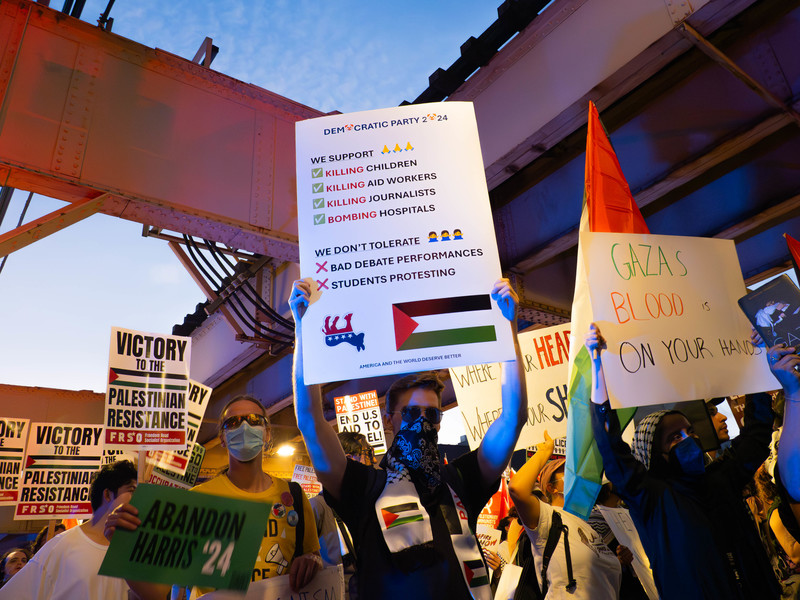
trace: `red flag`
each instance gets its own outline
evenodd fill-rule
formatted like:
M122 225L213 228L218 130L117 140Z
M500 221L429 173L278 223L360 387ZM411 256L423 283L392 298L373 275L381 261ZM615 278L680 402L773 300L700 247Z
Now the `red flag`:
M482 524L492 528L497 528L500 520L508 515L512 503L505 474L501 479L501 484L499 489L490 499L488 503L482 510L478 517L478 524ZM509 468L510 471L513 475L514 470Z
M595 104L590 102L585 168L585 185L584 196L588 210L590 231L600 232L650 233L626 181L613 148L602 124Z
M797 277L800 282L800 269L797 267L800 262L800 243L798 241L788 234L784 234L791 257L796 277Z

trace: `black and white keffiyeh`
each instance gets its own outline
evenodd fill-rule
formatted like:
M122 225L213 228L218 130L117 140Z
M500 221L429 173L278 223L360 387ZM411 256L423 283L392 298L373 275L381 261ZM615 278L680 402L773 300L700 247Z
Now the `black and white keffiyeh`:
M661 410L649 414L640 421L636 428L633 439L632 446L632 450L634 457L648 469L650 468L652 454L652 450L656 429L663 418L671 411Z

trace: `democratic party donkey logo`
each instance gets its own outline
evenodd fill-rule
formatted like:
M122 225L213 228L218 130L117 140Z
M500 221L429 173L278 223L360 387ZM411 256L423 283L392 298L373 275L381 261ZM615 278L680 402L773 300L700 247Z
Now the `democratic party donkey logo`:
M343 343L348 343L355 347L358 351L365 350L364 339L364 333L354 334L351 322L353 314L349 313L344 316L345 326L340 329L337 325L340 316L334 316L331 323L331 316L326 316L324 326L322 330L325 335L325 339L326 345L333 347Z

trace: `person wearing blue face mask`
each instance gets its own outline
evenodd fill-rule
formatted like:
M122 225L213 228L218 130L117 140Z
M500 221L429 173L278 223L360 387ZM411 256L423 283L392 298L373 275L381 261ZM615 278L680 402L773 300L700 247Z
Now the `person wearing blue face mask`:
M293 590L308 584L321 566L321 562L313 512L306 496L297 485L293 494L287 481L271 476L262 470L262 453L272 445L271 429L264 408L256 398L248 395L240 395L231 400L222 411L219 420L219 444L228 451L229 466L227 471L205 483L196 486L193 490L214 495L263 502L269 512L268 524L254 568L252 582L278 575L290 575ZM299 530L300 512L302 512L303 528L301 540Z
M437 440L442 414L440 397L444 386L435 372L406 375L392 384L386 394L384 421L395 437L378 470L346 458L332 427L325 420L319 386L305 386L301 342L302 318L310 298L309 284L296 280L289 301L295 321L294 390L297 421L327 502L340 516L352 534L357 558L359 600L492 599L488 571L474 533L478 514L499 486L499 478L509 462L527 414L527 399L514 322L518 298L506 279L496 282L491 295L512 327L517 360L502 364L502 412L485 433L480 448L444 466L440 461Z
M769 394L755 394L747 398L744 427L728 449L709 463L688 418L679 411L658 411L645 416L636 427L632 448L622 441L619 420L609 404L600 354L606 345L594 323L586 337L586 346L592 356L593 368L592 397L592 426L607 477L627 504L650 562L660 597L665 600L724 599L728 600L775 599L780 598L780 589L742 495L743 489L769 453L773 416Z

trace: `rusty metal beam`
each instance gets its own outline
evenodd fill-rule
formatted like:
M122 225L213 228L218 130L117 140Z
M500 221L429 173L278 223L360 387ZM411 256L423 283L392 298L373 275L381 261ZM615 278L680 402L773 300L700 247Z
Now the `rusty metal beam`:
M39 218L31 222L16 228L0 236L0 257L6 256L36 241L59 231L100 211L107 198L106 194L95 198L86 199L74 202Z
M200 288L209 301L213 302L217 300L218 296L195 266L194 264L177 242L169 241L168 245L191 277ZM246 335L238 321L225 305L221 305L218 310L222 313L228 323L240 337Z
M294 159L294 122L321 116L321 112L207 68L209 40L203 43L206 59L203 66L158 49L151 49L29 0L0 1L0 180L5 185L39 193L70 202L104 193L112 194L101 210L106 214L223 243L229 246L284 260L297 261L296 181Z

